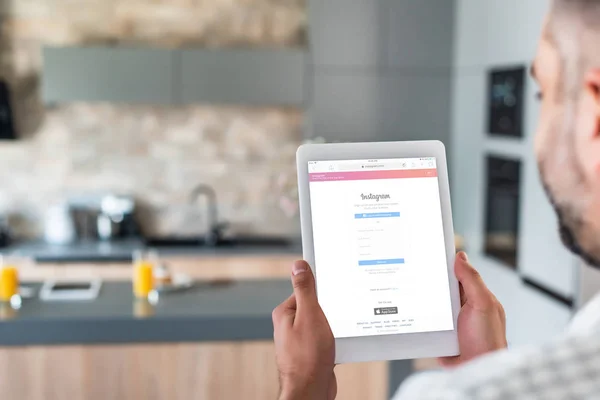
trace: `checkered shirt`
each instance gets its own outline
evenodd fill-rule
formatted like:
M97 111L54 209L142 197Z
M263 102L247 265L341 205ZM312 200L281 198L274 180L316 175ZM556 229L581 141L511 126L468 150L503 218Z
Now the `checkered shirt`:
M393 400L539 400L559 400L600 399L600 296L598 296L576 315L564 336L550 343L536 347L500 351L477 359L453 370L426 372L413 376L401 386Z

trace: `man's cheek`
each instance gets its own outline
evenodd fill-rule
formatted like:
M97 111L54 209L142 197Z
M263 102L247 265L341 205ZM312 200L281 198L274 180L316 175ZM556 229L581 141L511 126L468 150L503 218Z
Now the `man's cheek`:
M543 160L546 149L545 150L547 139L547 128L546 123L542 117L538 124L537 130L535 134L534 147L537 160L540 162Z
M552 116L554 112L548 104L543 104L541 108L537 129L535 135L534 146L536 157L538 162L542 162L549 157L549 152L552 144L551 143L554 138L552 136Z

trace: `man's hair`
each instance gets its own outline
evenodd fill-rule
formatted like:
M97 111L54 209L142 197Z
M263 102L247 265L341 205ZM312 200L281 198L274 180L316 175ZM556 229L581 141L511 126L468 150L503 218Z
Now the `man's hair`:
M577 48L579 57L590 58L588 62L594 62L593 58L600 60L595 47L599 45L600 33L600 0L553 0L550 16L548 35L550 39L558 45L561 55L571 57L575 54L563 54L563 50L567 52Z
M584 23L584 21L593 25L597 25L598 21L594 18L593 13L596 12L600 12L600 0L553 0L553 12L558 13L567 13L578 14Z
M566 90L573 90L587 69L600 67L600 29L600 0L553 0L548 27L546 34L549 39L557 48L562 60L562 80Z

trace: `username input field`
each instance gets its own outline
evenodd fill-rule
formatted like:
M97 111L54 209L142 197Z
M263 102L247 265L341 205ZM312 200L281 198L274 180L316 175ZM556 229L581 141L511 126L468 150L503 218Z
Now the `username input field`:
M379 213L359 213L355 214L355 219L365 219L384 218L393 218L400 217L400 212L381 212Z

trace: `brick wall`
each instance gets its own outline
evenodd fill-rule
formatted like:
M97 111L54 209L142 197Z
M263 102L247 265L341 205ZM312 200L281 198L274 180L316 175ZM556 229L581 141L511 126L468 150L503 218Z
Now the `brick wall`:
M203 227L201 213L188 203L189 193L196 183L212 184L217 191L223 218L236 222L238 230L249 233L295 235L298 225L293 217L294 153L302 138L302 110L263 107L200 105L177 107L153 107L141 105L67 104L48 110L40 101L41 46L46 43L58 45L98 44L173 47L178 46L229 47L299 47L305 45L306 15L304 0L2 0L0 4L0 77L10 83L21 141L0 144L0 212L12 213L17 233L28 236L40 235L47 206L74 195L112 191L135 194L145 208L144 226L150 234L192 234Z

